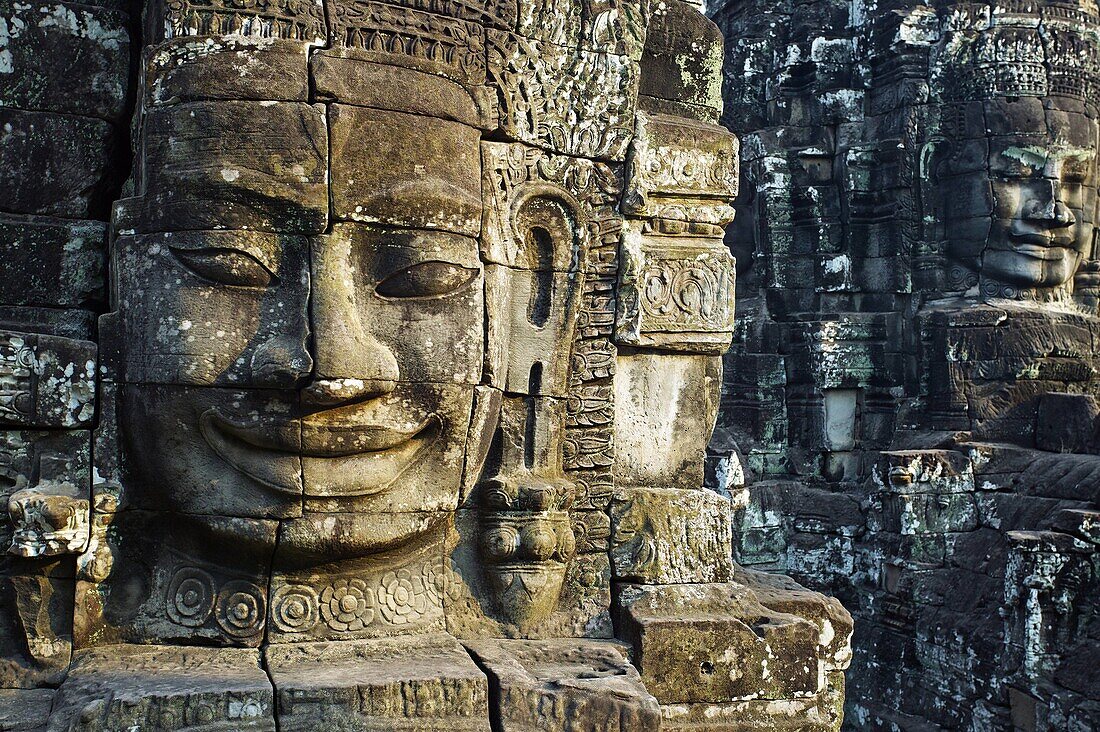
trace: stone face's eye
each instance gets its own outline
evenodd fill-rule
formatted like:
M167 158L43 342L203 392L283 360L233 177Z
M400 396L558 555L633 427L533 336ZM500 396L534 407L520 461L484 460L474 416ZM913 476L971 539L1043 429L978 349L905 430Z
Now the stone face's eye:
M269 286L276 278L265 266L252 256L240 251L226 248L192 249L171 248L172 253L187 268L202 278L218 283L232 286L259 287Z
M441 261L427 261L410 266L392 273L376 286L377 295L387 298L434 298L447 296L461 289L471 282L477 275L476 270Z

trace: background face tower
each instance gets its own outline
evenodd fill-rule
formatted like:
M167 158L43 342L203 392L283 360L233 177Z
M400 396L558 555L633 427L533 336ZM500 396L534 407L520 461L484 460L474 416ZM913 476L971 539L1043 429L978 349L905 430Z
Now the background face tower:
M1094 642L1095 541L1083 527L1096 514L1096 492L1079 478L1095 461L1096 332L1095 255L1097 124L1097 8L1095 2L880 3L875 7L826 0L808 3L731 2L710 10L727 37L724 123L742 138L742 193L735 204L740 220L726 235L739 260L738 320L707 478L747 503L738 541L740 562L793 573L797 579L840 596L857 615L856 670L849 674L849 717L857 725L1058 729L1095 726L1095 692L1080 685L1080 669ZM1027 578L1040 564L1050 569L1042 583Z

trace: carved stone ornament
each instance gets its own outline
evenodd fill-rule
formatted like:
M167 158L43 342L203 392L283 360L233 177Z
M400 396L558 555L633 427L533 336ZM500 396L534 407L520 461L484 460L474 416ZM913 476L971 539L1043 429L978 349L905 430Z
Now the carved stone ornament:
M735 262L722 240L738 188L738 138L718 125L721 42L716 26L684 0L154 0L45 3L0 4L0 504L0 546L11 547L0 567L0 728L35 730L658 730L666 718L706 718L706 704L759 703L720 729L770 729L833 713L842 663L814 638L826 599L815 594L787 615L770 614L734 572L734 501L702 485L718 405L722 355L734 337ZM742 684L722 686L696 673L702 658L725 658L722 674L741 673L740 647L759 649L758 619L779 627L767 640L785 679L768 679L755 664ZM690 645L633 632L625 618L684 630ZM737 632L738 647L709 629L711 613ZM681 607L677 592L706 597ZM677 675L654 682L661 664Z

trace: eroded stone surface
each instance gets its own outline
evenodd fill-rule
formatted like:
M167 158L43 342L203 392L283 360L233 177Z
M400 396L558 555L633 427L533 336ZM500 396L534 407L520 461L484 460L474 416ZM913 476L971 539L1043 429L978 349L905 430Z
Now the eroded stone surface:
M309 730L331 728L381 731L390 729L488 731L488 681L456 639L446 634L409 638L270 646L265 652L265 662L276 690L279 730Z
M505 732L518 732L548 728L566 731L595 729L647 731L661 729L659 705L642 685L638 673L626 658L626 648L614 642L550 640L546 641L486 640L468 643L467 647L486 671L492 687L501 729Z
M719 404L720 357L734 336L736 265L722 239L738 184L738 139L717 124L720 41L715 26L687 2L572 0L167 0L0 3L0 377L0 538L9 558L0 564L0 687L28 690L18 726L54 729L657 730L664 719L714 718L719 729L791 720L816 726L840 694L818 677L843 655L843 612L817 595L783 585L778 613L733 582L732 521L744 498L703 490L705 452ZM830 398L838 445L854 397ZM616 634L630 635L637 669Z
M75 657L70 674L57 693L47 730L83 730L144 728L178 730L215 725L247 730L275 730L273 692L269 678L260 666L258 650L122 645L82 651Z

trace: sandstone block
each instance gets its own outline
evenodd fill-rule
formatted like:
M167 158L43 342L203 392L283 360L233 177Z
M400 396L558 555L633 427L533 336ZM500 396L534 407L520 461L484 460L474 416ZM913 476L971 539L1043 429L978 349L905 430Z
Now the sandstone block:
M0 694L0 728L6 732L39 732L45 728L56 689L1 689Z
M410 228L442 230L476 237L480 231L482 212L479 142L480 134L476 128L447 120L403 113L333 104L330 109L332 160L332 199L336 218Z
M54 336L0 331L0 425L34 428L72 428L89 424L94 417L97 351L95 343Z
M5 34L4 59L0 64L6 82L0 87L0 106L100 118L108 121L121 122L126 109L130 49L129 20L125 12L68 2L23 2L4 0L0 5L0 23L9 29Z
M626 648L614 642L573 639L537 641L484 640L467 643L467 647L488 674L500 732L533 732L550 729L562 732L580 732L588 730L619 730L635 732L654 732L660 728L660 711L657 702L643 687L638 673L626 658Z
M43 217L0 216L0 243L5 255L0 261L0 303L12 306L35 307L97 307L105 297L107 223L96 221L72 221Z
M620 584L617 602L622 637L634 647L633 657L646 687L663 705L702 702L723 702L733 699L784 699L799 695L816 695L824 686L824 665L819 659L819 629L812 621L768 609L760 604L752 590L739 583L729 583L646 586Z
M260 665L259 651L246 649L119 645L85 651L77 653L69 675L58 691L47 728L50 732L135 729L188 730L202 727L275 732L273 689L270 680Z
M277 694L279 729L301 732L323 729L357 730L363 732L385 732L389 730L479 732L489 731L488 680L455 639L445 633L432 635L363 641L268 646L263 655Z
M309 97L308 51L310 47L306 42L238 36L218 38L184 36L146 49L144 64L146 105L150 107L204 100L255 100L305 102Z
M99 119L72 115L22 111L0 106L0 170L4 171L3 183L5 199L2 209L9 213L36 214L78 219L94 218L103 214L107 204L112 181L118 172L108 170L114 140L112 124Z
M297 102L218 101L181 104L148 110L143 129L144 139L141 231L225 229L298 233L323 232L328 220L328 143L324 108Z
M615 455L614 472L617 486L656 486L693 490L703 486L705 448L714 426L718 407L714 385L720 382L721 362L716 356L680 354L673 355L621 349L616 360L615 391Z
M707 490L691 490L636 488L619 488L615 492L611 506L611 556L615 580L653 584L728 582L733 572L732 516L729 499Z

